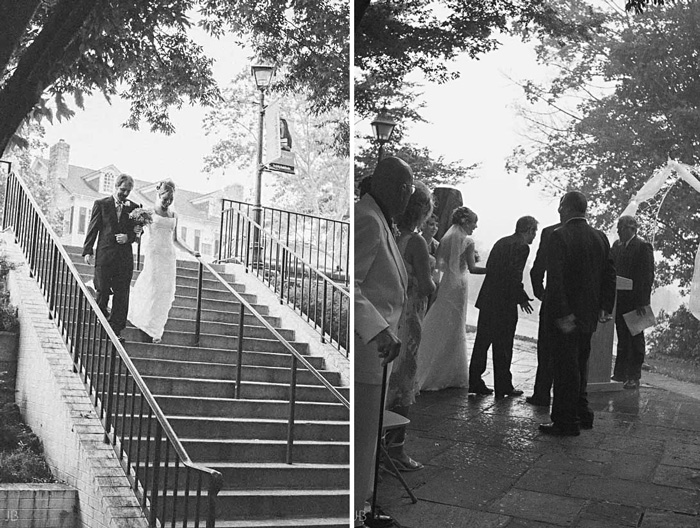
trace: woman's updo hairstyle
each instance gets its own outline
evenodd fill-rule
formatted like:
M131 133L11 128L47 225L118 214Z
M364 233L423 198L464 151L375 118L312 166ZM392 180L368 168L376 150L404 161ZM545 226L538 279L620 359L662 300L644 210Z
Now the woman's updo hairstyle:
M168 178L159 182L156 186L158 196L165 194L173 194L175 190L175 184L172 180Z
M455 209L452 214L452 225L456 224L461 226L468 222L477 222L478 218L476 214L472 210L465 206L462 206Z
M419 181L414 181L415 190L411 195L404 213L397 218L397 225L402 226L419 226L426 217L430 216L434 205L431 191L425 184Z

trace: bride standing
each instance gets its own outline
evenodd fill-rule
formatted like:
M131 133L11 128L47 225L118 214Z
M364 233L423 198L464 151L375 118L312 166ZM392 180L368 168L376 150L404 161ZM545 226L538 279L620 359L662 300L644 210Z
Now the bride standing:
M439 390L450 387L468 387L468 356L466 336L466 322L468 283L468 274L486 274L486 268L475 265L474 241L470 236L477 226L478 216L467 207L459 207L452 213L452 225L440 241L437 253L437 266L442 275L435 302L428 311L423 323L422 337L418 352L417 381L421 391Z
M132 324L150 336L153 343L160 343L169 312L175 297L176 281L176 245L191 254L199 257L199 253L189 249L177 239L177 216L171 208L174 199L175 185L172 180L167 179L158 183L156 188L157 196L154 208L153 221L144 231L149 234L145 240L144 255L144 265L131 292L128 319Z

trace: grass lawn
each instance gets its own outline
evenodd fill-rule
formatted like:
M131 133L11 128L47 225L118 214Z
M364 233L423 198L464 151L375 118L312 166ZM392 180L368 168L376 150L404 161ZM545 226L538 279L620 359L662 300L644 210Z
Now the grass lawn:
M645 364L651 367L653 372L664 375L677 380L691 383L700 384L700 363L694 361L655 354L657 355L645 357Z

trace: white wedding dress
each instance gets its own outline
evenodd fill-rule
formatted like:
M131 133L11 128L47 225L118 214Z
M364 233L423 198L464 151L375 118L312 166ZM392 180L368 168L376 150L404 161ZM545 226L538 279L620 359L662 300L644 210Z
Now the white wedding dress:
M176 251L173 240L173 234L176 222L175 218L163 217L154 213L152 223L145 228L142 248L144 256L144 263L143 268L134 285L130 294L128 320L134 325L146 333L154 339L161 339L171 306L175 298L176 278Z
M440 242L437 253L437 266L442 276L438 288L436 300L429 309L423 322L422 337L417 356L417 379L419 390L424 391L440 390L450 387L467 388L469 375L466 333L467 300L468 288L468 271L466 257L467 247L475 243L459 225L452 225Z

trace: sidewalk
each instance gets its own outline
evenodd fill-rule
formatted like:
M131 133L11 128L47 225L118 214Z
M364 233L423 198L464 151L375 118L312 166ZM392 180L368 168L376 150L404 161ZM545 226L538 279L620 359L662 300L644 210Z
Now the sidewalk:
M549 409L526 404L524 397L532 393L536 367L536 344L518 340L515 347L512 370L515 387L526 391L522 398L495 400L493 396L469 396L465 390L455 389L422 394L414 407L406 451L426 466L424 470L403 474L419 500L413 505L398 480L383 472L377 502L406 528L432 527L507 528L539 528L561 526L588 528L640 527L645 528L700 528L700 387L644 371L640 390L589 394L596 416L593 430L583 430L580 437L549 437L538 433L537 424L549 422ZM493 387L491 371L484 380Z

